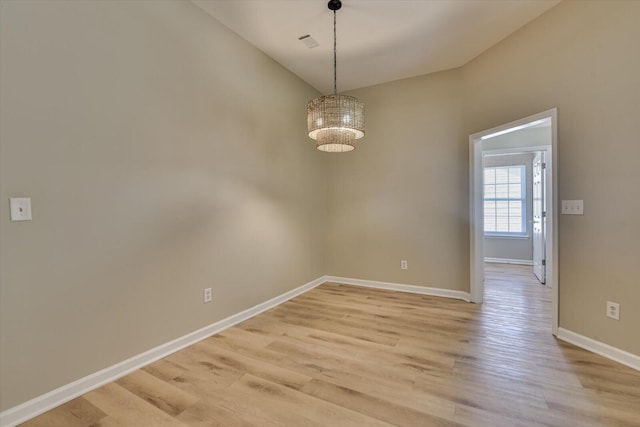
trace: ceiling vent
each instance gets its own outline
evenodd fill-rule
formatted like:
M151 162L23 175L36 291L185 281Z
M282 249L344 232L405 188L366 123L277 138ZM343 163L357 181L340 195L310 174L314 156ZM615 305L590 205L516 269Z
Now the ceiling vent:
M308 34L299 37L298 40L302 41L309 49L319 46L319 43Z

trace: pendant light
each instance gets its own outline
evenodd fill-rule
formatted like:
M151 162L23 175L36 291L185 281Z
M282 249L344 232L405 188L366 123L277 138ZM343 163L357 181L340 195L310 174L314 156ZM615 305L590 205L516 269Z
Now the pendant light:
M355 140L362 138L364 134L364 103L356 97L337 94L337 64L336 41L336 11L340 9L342 5L341 0L330 0L327 7L333 11L334 47L334 94L322 96L309 101L307 108L308 115L307 120L309 137L316 140L318 150L329 152L348 152L355 148Z

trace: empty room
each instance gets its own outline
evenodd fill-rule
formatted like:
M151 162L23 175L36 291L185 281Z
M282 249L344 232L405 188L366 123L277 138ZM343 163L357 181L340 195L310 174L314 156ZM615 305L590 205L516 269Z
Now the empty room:
M0 0L0 426L640 426L640 10L638 0Z

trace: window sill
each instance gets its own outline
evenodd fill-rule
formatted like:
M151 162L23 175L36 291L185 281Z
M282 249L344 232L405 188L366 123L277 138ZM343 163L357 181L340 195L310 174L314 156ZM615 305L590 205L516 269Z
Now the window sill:
M508 239L523 240L527 240L531 237L530 236L526 234L484 234L485 239L486 238Z

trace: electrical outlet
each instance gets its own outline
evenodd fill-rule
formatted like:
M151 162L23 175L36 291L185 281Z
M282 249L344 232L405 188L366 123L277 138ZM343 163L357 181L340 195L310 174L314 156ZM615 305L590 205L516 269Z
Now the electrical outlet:
M31 198L10 198L10 215L11 221L32 221L31 206Z
M620 304L609 301L607 301L607 317L612 318L616 320L619 320L620 316Z
M408 265L407 260L401 260L401 268L402 270L406 270L408 269Z
M212 301L212 288L208 288L204 289L204 303L208 303Z

